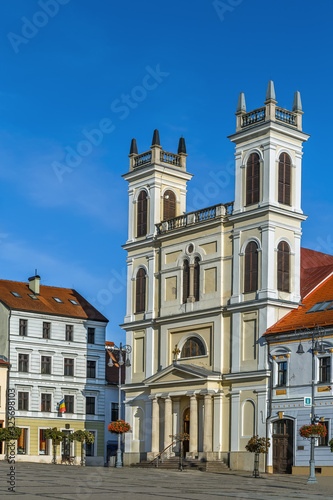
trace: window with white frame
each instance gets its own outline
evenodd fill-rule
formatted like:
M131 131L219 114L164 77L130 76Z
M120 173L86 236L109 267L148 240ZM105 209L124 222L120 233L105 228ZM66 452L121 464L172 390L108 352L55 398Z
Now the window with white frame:
M320 422L320 424L325 426L327 431L327 433L325 437L320 437L318 440L318 446L328 446L329 444L329 422L327 421L322 421L324 422Z
M45 434L46 430L47 429L39 429L39 455L49 455L50 453L51 446L50 445L50 440L46 438Z
M323 356L318 359L319 363L319 382L322 383L328 383L330 382L331 362L331 357L329 356Z

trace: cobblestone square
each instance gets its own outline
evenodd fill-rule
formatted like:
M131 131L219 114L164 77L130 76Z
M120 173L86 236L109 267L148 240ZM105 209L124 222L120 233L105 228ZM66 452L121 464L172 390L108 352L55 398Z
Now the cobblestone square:
M10 471L10 465L6 462L0 462L0 498L11 496L24 500L37 499L91 500L100 499L138 500L153 499L178 499L195 500L219 498L232 499L275 499L279 500L290 499L332 499L333 477L319 477L317 485L307 485L305 476L276 475L264 475L257 479L252 478L250 474L245 472L205 473L194 471L188 471L184 472L125 468L121 469L109 468L65 466L58 465L17 463L15 471L15 493L8 492L7 475Z

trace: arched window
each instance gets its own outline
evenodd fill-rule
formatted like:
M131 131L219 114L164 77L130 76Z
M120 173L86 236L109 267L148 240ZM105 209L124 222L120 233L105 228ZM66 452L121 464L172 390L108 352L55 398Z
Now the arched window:
M196 337L190 337L185 343L182 349L181 354L181 358L185 358L197 356L205 355L205 349L204 345L202 341Z
M246 205L250 205L259 202L260 180L260 161L258 153L252 153L249 158L247 162L246 175Z
M147 194L145 190L141 191L138 198L137 209L137 235L138 237L147 235Z
M186 303L188 298L190 294L190 281L189 264L188 260L185 259L183 265L183 303Z
M146 307L146 274L144 269L140 268L137 274L136 279L136 313L144 312Z
M278 258L277 269L278 273L277 280L277 287L279 291L289 292L290 286L289 281L290 283L290 271L289 273L290 265L290 250L289 246L285 241L281 241L278 246Z
M279 158L279 168L278 191L278 202L283 204L290 205L291 203L291 159L287 153L282 153Z
M170 190L168 190L164 193L163 200L163 219L166 220L171 219L176 217L176 198L174 192Z
M257 291L258 287L258 247L256 243L252 241L247 244L245 251L245 265L244 288L244 292L250 292Z
M252 401L246 400L243 406L242 419L242 436L245 437L251 437L256 434L255 433L255 407Z
M194 295L195 301L199 301L200 295L200 264L199 266L200 259L197 257L196 256L194 263L194 277L193 275L194 283Z

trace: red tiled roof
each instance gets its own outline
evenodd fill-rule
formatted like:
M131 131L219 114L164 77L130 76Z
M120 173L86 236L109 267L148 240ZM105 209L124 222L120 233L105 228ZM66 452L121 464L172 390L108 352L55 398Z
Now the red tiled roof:
M308 293L333 271L333 256L312 250L303 248L301 248L301 295L302 299L307 296Z
M290 312L267 330L266 334L271 333L285 332L308 328L312 328L316 326L329 326L333 325L333 309L308 313L309 310L316 304L320 302L331 301L333 302L333 274L323 280L312 292L310 292L298 308Z
M37 300L32 299L29 295L34 293L29 289L28 283L18 282L14 281L0 280L0 301L6 305L9 309L48 314L100 321L105 322L109 322L106 318L75 290L41 285L40 288L40 293ZM10 292L16 292L22 297L16 297ZM62 302L55 302L54 297L59 298ZM71 303L70 300L76 301L78 305Z

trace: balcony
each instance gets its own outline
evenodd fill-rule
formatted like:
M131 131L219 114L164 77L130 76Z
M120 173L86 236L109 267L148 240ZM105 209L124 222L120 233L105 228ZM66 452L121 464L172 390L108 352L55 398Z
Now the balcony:
M233 210L234 202L230 202L225 204L220 204L197 211L187 213L182 215L162 222L156 225L157 230L157 234L163 234L175 230L204 223L205 222L220 218L222 216L226 217L232 215Z

